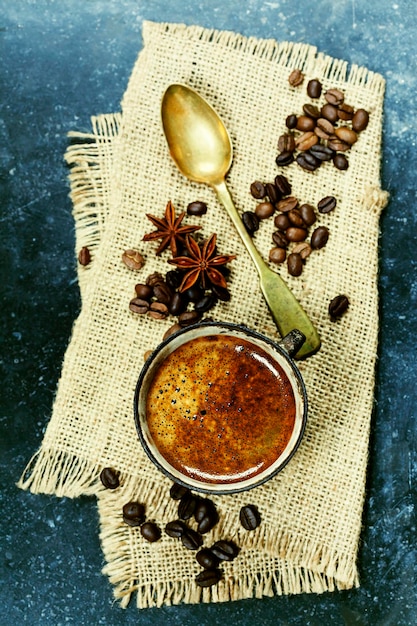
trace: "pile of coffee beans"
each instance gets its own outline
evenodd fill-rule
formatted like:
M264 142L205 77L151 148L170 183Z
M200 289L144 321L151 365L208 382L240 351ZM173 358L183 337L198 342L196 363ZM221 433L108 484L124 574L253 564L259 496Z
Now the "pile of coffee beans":
M250 187L251 194L256 199L261 201L256 207L254 211L247 211L241 215L248 232L252 235L258 230L260 221L274 216L274 225L276 229L271 236L274 245L269 254L269 261L279 264L286 260L288 273L293 276L301 275L305 261L313 250L319 250L325 246L329 237L329 229L325 226L319 226L315 227L308 242L310 230L317 222L317 214L328 214L337 207L337 199L333 196L325 196L318 203L316 207L308 203L300 203L299 199L292 194L292 187L288 179L282 175L276 175L274 182L265 183L258 180L253 182ZM247 223L251 223L251 228L248 228Z
M299 166L308 171L315 171L325 162L332 162L335 167L340 170L346 170L350 166L346 154L356 142L360 133L367 128L369 120L369 113L364 109L360 108L356 109L345 101L345 95L340 89L330 88L323 93L322 83L317 79L311 79L307 85L307 94L311 100L304 104L300 113L288 115L285 122L287 130L278 138L278 149L279 153L276 159L277 166L287 166L295 161ZM291 86L297 87L303 83L304 77L301 71L296 69L292 71L288 79Z

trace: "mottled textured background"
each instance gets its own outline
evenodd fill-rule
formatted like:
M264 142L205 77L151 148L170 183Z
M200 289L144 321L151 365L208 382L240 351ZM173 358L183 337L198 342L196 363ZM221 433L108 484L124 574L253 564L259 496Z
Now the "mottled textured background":
M0 625L25 624L56 626L63 624L85 625L214 624L405 626L417 623L416 475L417 471L415 413L417 372L414 335L417 321L416 232L416 180L417 7L415 0L316 0L275 0L204 0L197 2L170 0L0 0L0 159L1 377L0 436ZM376 396L367 493L359 561L362 587L343 593L243 601L219 605L187 606L137 611L133 603L124 611L113 603L111 585L101 573L103 558L98 537L98 518L94 499L81 498L74 501L34 495L19 491L14 485L29 457L40 445L49 417L64 352L80 303L74 256L74 233L64 155L69 130L89 130L89 115L117 111L140 46L142 20L178 22L231 30L250 36L302 42L317 46L320 51L383 74L387 81L383 138L382 187L390 192L392 198L381 219L380 259L381 327Z

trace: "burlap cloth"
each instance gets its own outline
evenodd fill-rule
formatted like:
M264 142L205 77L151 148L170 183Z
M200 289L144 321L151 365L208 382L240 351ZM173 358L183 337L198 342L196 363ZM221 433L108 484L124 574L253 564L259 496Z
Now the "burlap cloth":
M40 449L29 464L19 483L22 488L61 496L98 495L102 544L107 563L104 569L124 607L135 590L139 607L185 602L233 600L255 596L347 589L359 584L356 564L364 496L378 331L377 273L378 267L378 221L388 195L380 190L379 178L384 80L377 74L325 56L310 46L247 38L228 32L146 22L143 29L144 46L135 65L119 114L95 117L91 134L73 134L78 140L67 152L76 227L77 252L84 244L92 250L92 264L78 270L83 304L66 353L51 418ZM276 339L278 335L259 290L257 273L212 190L186 181L169 157L159 118L162 93L171 82L183 82L195 88L214 105L231 133L235 158L227 181L239 211L254 209L256 204L248 190L253 179L272 180L278 172L275 162L277 137L285 130L285 118L308 101L304 87L289 88L288 74L297 67L309 78L319 78L325 88L336 87L344 91L347 103L370 111L370 123L350 152L350 168L342 173L329 164L310 174L295 164L279 171L288 177L299 200L315 205L323 196L334 195L338 201L336 211L318 218L331 231L327 246L309 257L300 278L288 277L285 265L277 267L320 330L323 345L319 353L299 364L309 395L309 421L301 447L283 472L263 486L246 493L213 498L220 513L220 523L205 537L205 546L220 538L232 538L243 548L236 560L223 566L224 576L218 585L202 591L193 581L200 568L191 552L163 533L161 540L151 545L121 520L122 504L135 497L146 504L148 517L162 526L176 517L176 503L167 496L171 482L159 473L143 453L135 431L132 408L135 385L147 350L155 347L174 320L159 321L130 313L128 306L136 284L154 271L167 272L169 252L155 258L155 244L142 242L143 235L153 229L144 213L162 215L168 199L181 211L194 199L206 200L210 210L200 221L204 236L217 232L219 251L236 255L230 279L231 301L218 304L210 315L216 319L242 323ZM237 521L241 505L256 503L263 521L255 532L246 532ZM330 299L344 292L351 302L348 312L338 322L331 322L327 310ZM123 483L117 491L104 490L98 475L105 465L119 469ZM121 261L121 253L128 248L139 249L147 260L143 269L134 274ZM256 234L256 244L266 260L271 247L272 221L267 219Z

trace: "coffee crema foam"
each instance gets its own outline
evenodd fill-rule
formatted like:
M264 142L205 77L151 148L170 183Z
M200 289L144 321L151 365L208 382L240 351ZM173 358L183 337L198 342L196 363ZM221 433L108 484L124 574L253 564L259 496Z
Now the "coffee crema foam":
M283 369L262 349L248 341L231 336L216 335L193 339L174 350L161 364L152 381L148 392L146 410L149 432L155 446L170 465L185 475L200 481L210 483L234 483L254 477L268 468L284 451L294 429L296 410L293 388Z

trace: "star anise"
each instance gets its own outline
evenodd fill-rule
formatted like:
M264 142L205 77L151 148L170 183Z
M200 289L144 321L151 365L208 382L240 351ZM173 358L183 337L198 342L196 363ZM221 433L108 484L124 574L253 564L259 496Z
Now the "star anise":
M144 235L143 240L146 241L162 240L156 251L156 255L158 255L169 246L174 257L178 255L178 244L184 244L186 234L199 230L202 226L190 225L181 225L185 212L180 213L178 217L175 216L175 209L170 200L166 206L164 218L158 218L150 214L146 214L147 218L158 228L154 232Z
M168 263L175 265L180 269L186 271L178 291L182 292L188 289L201 279L202 288L206 288L208 282L216 286L227 288L227 284L223 275L217 268L236 258L236 255L216 255L216 234L212 234L204 243L201 248L191 236L187 235L185 243L189 256L181 256L168 260Z

